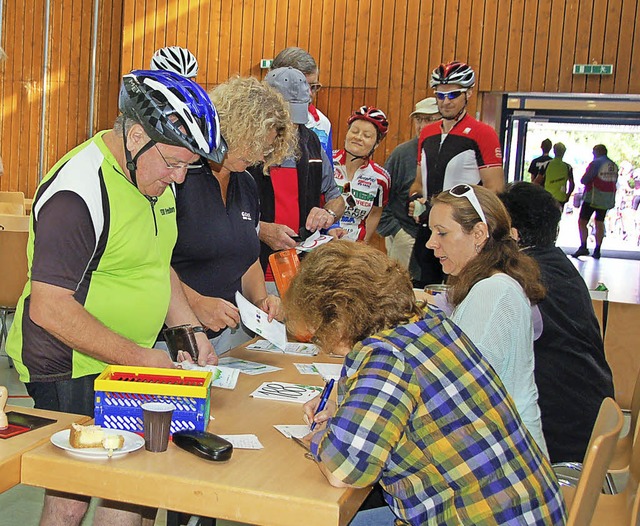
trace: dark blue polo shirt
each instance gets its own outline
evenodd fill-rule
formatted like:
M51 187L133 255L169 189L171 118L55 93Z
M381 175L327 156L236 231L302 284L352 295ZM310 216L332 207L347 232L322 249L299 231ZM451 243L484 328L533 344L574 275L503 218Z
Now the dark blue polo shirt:
M227 194L226 208L222 199L220 185L208 166L190 168L183 184L177 186L176 194L178 237L172 258L172 265L182 281L202 295L222 298L235 304L234 293L241 289L241 278L259 256L260 250L257 229L260 217L258 192L255 181L248 172L231 173Z

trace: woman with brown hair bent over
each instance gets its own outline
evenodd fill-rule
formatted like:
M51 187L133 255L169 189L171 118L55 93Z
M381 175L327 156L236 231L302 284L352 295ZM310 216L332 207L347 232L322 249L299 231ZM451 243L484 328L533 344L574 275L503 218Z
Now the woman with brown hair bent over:
M531 304L537 304L544 296L545 290L540 281L540 270L533 259L520 252L516 242L511 236L511 221L505 207L494 193L480 186L461 184L433 197L429 223L432 233L427 243L441 263L445 274L449 275L448 299L453 308L451 318L475 344L495 370L513 399L523 421L541 449L547 454L542 428L537 389L534 376L533 323Z
M308 254L283 299L289 327L295 333L310 332L324 349L346 357L338 385L338 405L331 403L317 414L318 397L305 405L305 416L319 424L327 424L310 436L310 449L327 480L334 486L364 487L379 481L390 508L401 524L474 525L518 524L539 525L563 525L565 518L563 502L552 468L524 426L498 376L462 331L440 313L417 306L408 271L379 251L362 243L335 240ZM353 523L372 524L386 511L385 524L394 524L387 507L361 512L369 515L364 521L359 514Z

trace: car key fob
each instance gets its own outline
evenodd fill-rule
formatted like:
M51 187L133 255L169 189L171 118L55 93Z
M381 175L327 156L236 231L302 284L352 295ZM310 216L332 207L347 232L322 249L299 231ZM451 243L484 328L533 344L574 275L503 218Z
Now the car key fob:
M230 459L233 451L233 445L228 441L214 434L202 431L179 431L172 434L172 438L175 445L189 452L207 460L216 461L225 461Z

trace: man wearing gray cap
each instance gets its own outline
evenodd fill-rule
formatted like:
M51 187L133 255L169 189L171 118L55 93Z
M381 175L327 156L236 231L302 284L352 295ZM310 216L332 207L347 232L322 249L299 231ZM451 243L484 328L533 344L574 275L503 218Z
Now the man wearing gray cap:
M294 158L294 153L279 166L270 166L266 175L261 164L247 169L256 181L260 198L261 217L259 236L261 243L260 259L265 273L268 289L275 291L268 283L275 281L268 265L268 256L275 251L294 247L300 239L304 239L317 230L330 227L342 216L345 206L340 190L336 185L330 163L316 135L305 127L308 119L308 105L311 101L310 90L304 74L295 68L288 67L274 69L267 74L265 82L280 92L289 105L292 122L297 125L299 137L298 145L299 156Z
M409 189L414 181L417 162L417 155L418 137L425 126L440 119L440 115L435 98L429 97L418 102L415 106L415 111L411 113L415 136L410 140L396 147L386 161L385 168L390 173L392 182L388 204L383 210L377 231L380 235L385 237L386 250L389 256L399 262L411 271L413 277L417 270L416 264L411 257L418 226L412 218L407 215L407 205L409 194Z

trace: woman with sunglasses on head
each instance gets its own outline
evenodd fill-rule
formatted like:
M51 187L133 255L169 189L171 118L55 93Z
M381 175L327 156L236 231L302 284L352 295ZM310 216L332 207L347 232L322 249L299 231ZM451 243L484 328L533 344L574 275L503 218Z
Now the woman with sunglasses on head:
M346 208L338 226L345 232L339 236L355 241L368 241L375 232L381 216L383 207L387 204L391 182L390 174L381 166L371 160L372 155L388 131L388 122L385 114L378 108L363 106L353 112L347 121L348 127L344 148L335 152L333 157L335 181L341 189Z
M209 94L218 111L221 132L229 147L220 165L202 160L201 165L190 167L185 183L177 187L176 203L177 207L178 239L172 256L172 265L181 279L188 299L200 322L204 325L217 353L222 353L252 337L241 329L239 312L235 304L235 292L240 291L250 301L269 314L270 318L282 319L280 299L267 294L263 272L259 261L260 245L257 231L260 215L257 186L246 168L263 162L266 171L270 165L280 163L294 147L297 136L291 122L287 104L278 92L254 78L235 77L214 88Z
M318 412L320 396L304 405L306 421L317 423L313 433L306 438L312 454L329 483L338 487L364 487L380 482L387 506L359 512L349 526L394 525L562 525L565 519L564 507L557 480L549 463L517 415L513 402L493 369L463 332L440 312L417 305L408 271L372 246L338 240L319 247L305 258L284 297L288 327L295 333L310 333L323 348L345 357L338 385L338 403L330 402Z
M537 388L534 375L534 319L531 306L544 299L545 289L540 280L540 271L534 260L520 251L515 240L511 236L511 221L506 208L494 193L480 186L461 184L432 197L429 225L432 232L427 244L441 263L444 273L449 276L447 298L453 310L450 317L469 337L496 371L513 399L523 421L541 449L547 452L542 430Z

